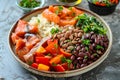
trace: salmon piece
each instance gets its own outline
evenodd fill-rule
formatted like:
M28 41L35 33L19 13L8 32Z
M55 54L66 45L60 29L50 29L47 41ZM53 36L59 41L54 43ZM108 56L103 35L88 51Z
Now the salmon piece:
M83 11L79 10L74 7L72 7L72 13L73 11L76 15L77 16L84 13Z
M25 33L26 29L27 22L23 20L19 20L17 26L15 30L15 33L19 36L23 36L26 32Z
M29 28L29 32L33 33L37 33L38 31L38 26L31 26L30 24Z
M17 51L24 47L25 46L25 42L24 39L20 39L16 40L16 46L15 47L16 51Z
M48 10L50 9L47 9L43 11L42 14L42 15L50 21L54 22L55 23L59 23L60 19L60 17L54 13L50 11Z
M72 12L72 11L67 8L63 7L63 10L61 12L60 18L63 19L68 16L71 16Z
M75 19L67 20L63 20L61 19L59 24L60 26L73 25L74 26L76 22L76 20Z
M23 61L25 61L25 60L23 56L29 52L29 49L26 47L24 47L18 50L16 50L16 52L19 58Z
M35 46L40 40L37 36L33 35L35 36L29 36L26 41L26 46L29 50Z
M13 44L16 44L16 41L21 38L17 35L15 34L17 33L12 33L11 37Z

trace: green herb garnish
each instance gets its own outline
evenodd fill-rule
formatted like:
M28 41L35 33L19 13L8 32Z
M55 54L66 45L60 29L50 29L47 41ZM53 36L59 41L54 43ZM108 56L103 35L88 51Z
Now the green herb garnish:
M103 47L99 45L97 45L96 48L97 50L102 49L103 49Z
M59 32L59 29L57 28L52 28L50 32L52 33L50 34L54 34Z
M84 39L86 40L82 40L82 44L87 45L91 44L90 43L90 40L88 39Z
M41 3L35 0L21 0L19 4L21 7L30 8L34 8L39 6L40 4Z
M90 49L87 47L84 48L88 51Z
M86 55L85 54L84 59L87 59L89 57Z
M76 24L76 26L81 28L85 33L93 32L99 34L106 34L106 29L104 29L102 24L94 17L86 14L83 14L79 15L74 19L78 20Z

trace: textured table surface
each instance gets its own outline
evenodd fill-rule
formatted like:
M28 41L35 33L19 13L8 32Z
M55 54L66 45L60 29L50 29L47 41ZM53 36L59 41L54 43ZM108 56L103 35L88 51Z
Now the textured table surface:
M17 0L0 0L0 77L4 77L5 80L120 80L120 3L117 7L116 10L113 14L105 16L101 16L108 24L110 27L112 31L113 35L113 42L112 49L108 57L104 62L94 69L82 75L74 76L76 77L64 78L60 78L54 79L56 78L50 78L36 75L29 72L22 67L14 58L11 54L8 45L8 33L10 29L11 28L13 23L17 21L18 19L24 15L23 11L16 6L15 1ZM56 0L47 0L44 6L46 6L52 4L60 4L54 1ZM82 0L84 1L79 5L78 6L88 9L88 2L87 4L86 0Z

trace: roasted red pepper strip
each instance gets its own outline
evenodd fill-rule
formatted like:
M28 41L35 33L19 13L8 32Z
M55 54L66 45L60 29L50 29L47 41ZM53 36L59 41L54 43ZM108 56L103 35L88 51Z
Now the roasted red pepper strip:
M54 65L54 69L58 72L64 72L65 70L63 66L59 64L55 66Z
M71 54L66 52L62 49L60 47L60 54L62 54L66 57L70 57L71 55Z
M36 63L40 64L49 65L49 58L45 57L36 57L35 59Z
M47 47L45 48L47 52L50 52L50 54L53 54L51 55L56 56L59 52L58 40L54 40L53 42L49 42Z
M38 68L38 64L36 63L32 63L31 67L32 65L32 67L37 69Z

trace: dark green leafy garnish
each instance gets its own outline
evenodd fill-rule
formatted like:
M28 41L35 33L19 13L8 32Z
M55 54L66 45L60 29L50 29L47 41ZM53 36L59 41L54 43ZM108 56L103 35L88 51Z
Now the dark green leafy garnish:
M106 34L106 29L104 29L102 24L98 21L97 20L95 17L87 15L88 14L80 14L82 15L78 15L75 19L77 19L78 20L76 24L76 26L81 28L85 33L93 32L99 34Z
M57 28L52 28L50 32L52 33L50 34L54 34L59 32L59 29Z
M30 8L34 8L39 6L40 4L41 3L35 0L21 0L19 4L21 7Z
M99 45L97 45L96 48L97 50L102 49L103 49L103 47Z
M82 39L82 44L87 45L91 44L90 43L90 40L88 39L84 39L83 41Z

